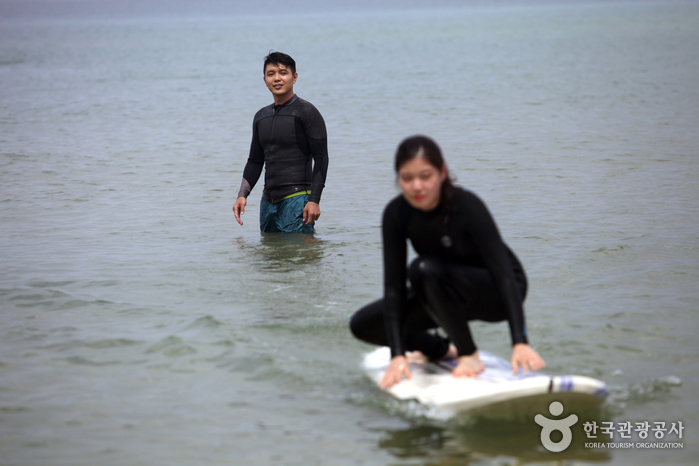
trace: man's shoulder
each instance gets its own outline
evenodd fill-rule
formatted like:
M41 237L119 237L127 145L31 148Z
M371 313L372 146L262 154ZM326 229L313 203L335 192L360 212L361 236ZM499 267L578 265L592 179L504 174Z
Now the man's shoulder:
M327 138L327 132L324 120L321 114L313 104L295 95L294 100L282 110L286 116L290 116L299 120L306 132L306 135L314 139L320 139Z
M288 108L290 112L296 116L303 117L318 117L322 119L322 115L319 111L313 104L306 100L297 96L296 95L294 100Z
M294 102L293 101L293 105L301 107L309 107L315 109L317 108L310 102L300 97L296 96L296 98Z
M257 111L254 117L254 121L256 122L264 118L273 116L273 105L269 104Z

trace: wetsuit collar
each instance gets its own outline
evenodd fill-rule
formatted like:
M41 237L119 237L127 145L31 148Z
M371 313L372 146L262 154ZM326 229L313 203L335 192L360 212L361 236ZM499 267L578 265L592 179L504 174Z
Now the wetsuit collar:
M273 111L276 113L278 111L282 108L293 103L297 100L298 100L298 97L295 93L290 99L283 103L284 104L278 105L272 104Z
M433 209L428 211L424 211L411 206L410 205L401 194L401 196L406 204L412 209L414 210L424 217L428 219L434 218L442 214L443 208L443 204L441 200L437 206Z
M419 211L427 218L434 218L442 214L442 203L440 199L440 203L433 209L429 211Z

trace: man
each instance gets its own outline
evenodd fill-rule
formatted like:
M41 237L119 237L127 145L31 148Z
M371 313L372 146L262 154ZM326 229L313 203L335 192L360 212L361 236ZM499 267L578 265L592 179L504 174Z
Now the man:
M260 227L262 232L284 232L313 233L315 221L321 216L319 204L326 177L328 164L327 137L325 124L321 115L313 105L294 94L293 87L298 77L295 61L288 55L280 52L271 52L264 60L264 80L274 99L274 104L261 108L254 117L252 142L241 185L233 210L238 224L243 225L241 218L245 211L248 196L258 180L264 166L265 181L260 208Z

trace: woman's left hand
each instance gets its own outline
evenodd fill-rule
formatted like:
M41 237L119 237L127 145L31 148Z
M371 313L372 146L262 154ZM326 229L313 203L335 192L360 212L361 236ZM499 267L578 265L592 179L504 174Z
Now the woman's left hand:
M524 343L517 343L513 347L511 362L514 375L518 372L520 365L526 374L530 371L537 371L545 367L546 364L536 351L528 344Z

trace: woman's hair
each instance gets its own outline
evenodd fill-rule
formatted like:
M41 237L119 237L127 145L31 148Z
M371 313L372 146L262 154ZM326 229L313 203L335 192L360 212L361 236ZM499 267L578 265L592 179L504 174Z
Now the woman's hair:
M445 164L441 150L435 141L428 137L423 135L414 135L403 140L398 146L395 157L395 170L397 174L403 164L411 160L416 157L421 157L441 172ZM453 182L448 173L447 176L441 186L440 200L444 208L445 217L444 222L448 222L448 217L451 210L451 200L454 188Z

